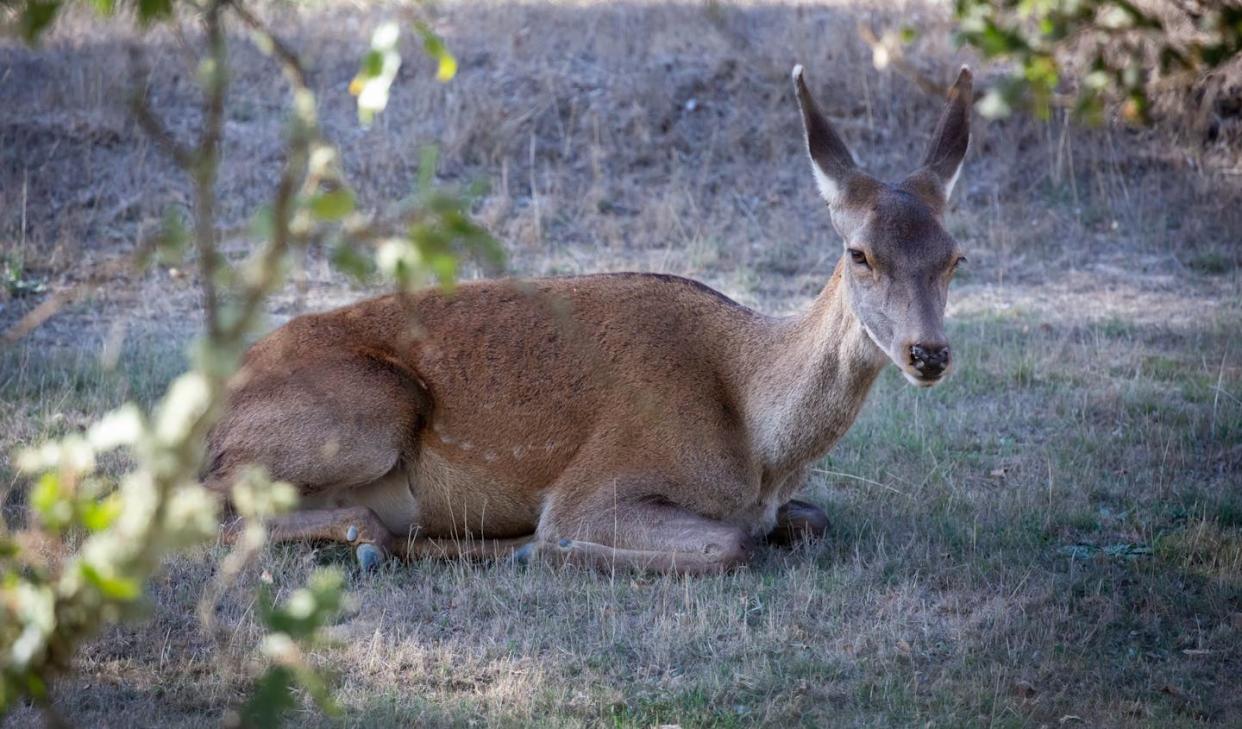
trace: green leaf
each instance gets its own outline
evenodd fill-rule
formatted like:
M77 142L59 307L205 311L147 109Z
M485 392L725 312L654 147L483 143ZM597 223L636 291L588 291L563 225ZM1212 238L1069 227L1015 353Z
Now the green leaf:
M46 2L39 0L29 0L22 11L20 25L23 38L29 43L35 42L39 37L53 22L62 4L57 0L53 0Z
M375 265L373 259L361 253L350 244L343 242L334 247L331 252L331 262L339 270L359 280L364 280L370 277L375 271Z
M271 205L264 205L257 210L252 216L249 222L249 228L250 234L254 237L265 241L271 239L275 232L275 223L274 212Z
M262 677L241 712L242 727L279 727L281 716L296 705L291 692L294 676L290 669L284 666L272 666Z
M400 31L398 24L390 21L380 24L372 34L371 49L363 58L360 69L349 85L349 93L357 97L357 105L360 122L365 126L370 124L374 116L385 109L388 102L390 88L401 65L401 57L397 48Z
M157 258L160 263L167 266L178 265L183 261L184 255L189 237L180 211L171 207L165 211L160 234L157 239Z
M370 78L379 76L382 72L384 61L384 57L383 53L377 50L371 50L364 56L360 71L360 75Z
M123 505L121 499L114 494L97 501L88 501L80 506L80 518L83 525L92 532L99 532L109 527L121 513Z
M325 221L336 221L342 219L355 210L355 199L352 191L347 188L342 187L337 189L322 193L311 198L309 205L312 213L319 219Z
M41 476L30 494L30 504L48 528L54 530L59 530L67 526L72 517L72 505L64 493L58 474L54 472L47 472Z
M438 147L433 144L421 146L418 173L418 192L428 194L432 189L438 163Z
M443 83L450 81L455 77L458 66L457 60L447 48L442 38L437 34L426 24L422 22L416 22L415 28L422 38L425 53L437 62L437 80Z
M137 580L114 576L106 576L99 572L93 565L82 563L79 568L83 576L90 584L94 586L107 598L120 601L131 601L137 598L141 592L141 587Z
M172 12L172 0L138 0L139 19L141 24L146 25L154 21L160 20L171 16Z
M294 592L282 606L276 608L270 592L265 586L260 590L259 601L260 615L263 622L272 632L283 633L294 639L304 639L312 637L314 631L339 611L342 599L343 576L336 570L322 570L312 575L307 586Z

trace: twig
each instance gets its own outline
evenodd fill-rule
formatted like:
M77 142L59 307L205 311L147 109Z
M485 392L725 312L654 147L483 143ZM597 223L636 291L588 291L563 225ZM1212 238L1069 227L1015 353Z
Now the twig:
M58 290L45 299L0 335L0 345L11 346L54 316L65 306L84 297L104 283L110 280L121 270L129 265L128 260L111 260L102 264L83 281Z
M304 69L297 55L256 16L238 0L233 0L230 5L237 17L255 33L261 37L264 42L278 58L291 83L300 88L307 88L308 86Z
M150 138L183 169L190 169L194 163L194 156L190 149L179 143L166 128L147 103L145 91L149 77L149 68L145 61L145 57L139 47L132 45L129 51L131 69L130 76L138 80L134 85L129 98L129 106L139 125Z
M222 134L224 105L227 88L227 50L221 22L221 11L227 0L214 0L207 6L206 19L208 51L212 66L206 81L207 96L205 103L206 109L192 172L195 178L195 237L201 273L208 337L213 339L219 335L218 297L216 288L217 256L215 221L216 192L215 185L219 156L219 147Z
M2 339L4 345L12 345L52 317L64 306L86 292L83 286L73 286L56 292L26 314L17 322L4 332Z

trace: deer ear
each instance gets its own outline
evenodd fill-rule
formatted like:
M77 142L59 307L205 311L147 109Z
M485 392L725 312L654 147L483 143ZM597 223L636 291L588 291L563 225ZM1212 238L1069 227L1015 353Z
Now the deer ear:
M803 67L796 64L791 73L803 119L808 152L812 162L812 170L821 195L832 208L843 202L849 181L856 173L856 165L853 156L816 105L803 78Z
M958 177L970 140L970 118L973 105L973 84L972 75L968 67L963 66L948 95L948 101L935 130L923 167L915 176L926 177L927 171L938 185L942 206L948 201Z

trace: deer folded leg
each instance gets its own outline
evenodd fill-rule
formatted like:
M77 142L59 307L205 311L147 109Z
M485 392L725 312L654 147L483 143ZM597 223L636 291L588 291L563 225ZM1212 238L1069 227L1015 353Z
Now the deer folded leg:
M768 542L775 545L792 546L807 540L814 540L826 536L830 526L826 513L815 505L799 500L790 500L778 510L776 527L767 535Z
M602 544L561 538L558 542L536 541L514 552L514 559L521 564L539 561L555 564L571 564L601 571L624 571L647 572L688 575L717 574L745 565L749 558L749 548L702 552L641 550L617 548Z
M541 521L538 540L516 551L513 557L521 563L539 560L555 564L573 564L604 571L619 570L683 574L707 574L724 572L748 564L752 550L752 541L744 531L726 523L700 516L673 504L641 502L616 504L600 509L582 508L573 513L552 514Z
M398 545L397 550L400 555L408 559L439 559L496 560L508 558L522 548L533 542L534 535L524 537L507 539L460 539L423 537L410 540Z
M344 543L353 546L358 563L365 569L373 568L389 555L401 551L402 541L388 529L372 510L365 507L344 507L342 508L300 511L276 517L268 521L269 541L273 543L293 541L327 541ZM221 538L228 544L240 537L241 522L235 521L225 526Z

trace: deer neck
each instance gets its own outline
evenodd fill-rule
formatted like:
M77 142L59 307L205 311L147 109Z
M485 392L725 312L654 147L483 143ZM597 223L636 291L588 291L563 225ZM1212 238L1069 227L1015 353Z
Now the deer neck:
M852 425L873 383L887 359L865 331L848 302L842 264L838 264L832 276L807 313L775 321L765 351L756 353L746 397L746 418L752 442L757 448L765 471L773 474L794 471L823 456Z

